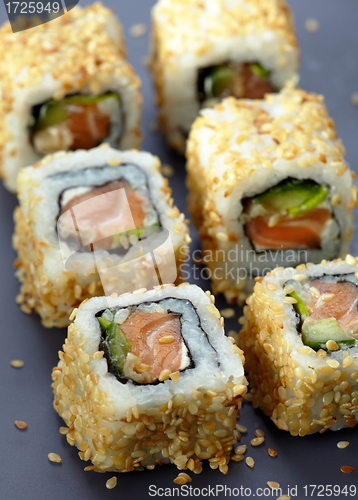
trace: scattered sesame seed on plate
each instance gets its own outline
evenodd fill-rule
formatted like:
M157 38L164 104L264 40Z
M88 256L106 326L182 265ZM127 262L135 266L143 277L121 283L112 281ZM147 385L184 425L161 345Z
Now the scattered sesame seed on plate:
M22 360L14 359L16 360L12 360L10 363L11 366L17 368L22 368L24 366L24 362Z
M267 481L267 484L271 489L276 490L280 488L280 484L278 482L272 481Z
M337 447L340 449L344 449L345 448L350 444L349 441L341 441L337 443Z
M61 463L62 461L61 457L56 453L49 453L48 456L49 461L57 463Z
M165 164L163 166L162 164L161 171L162 175L169 178L174 176L175 172L174 168L171 165Z
M235 316L235 310L232 308L226 308L220 311L221 315L222 316L227 319Z
M19 420L15 420L14 423L16 427L22 430L27 428L28 426L28 424L24 421Z
M147 29L146 25L142 23L139 23L132 26L131 25L129 32L130 32L130 36L137 38L143 36L147 33Z
M246 433L247 432L247 428L244 426L240 424L237 424L236 427L236 429L242 433Z
M116 487L117 483L117 478L118 477L114 476L107 480L106 484L106 488L108 489L112 489Z
M172 481L176 484L185 484L192 481L192 479L188 474L180 472L182 473L177 474L179 475Z
M255 463L253 458L251 457L247 457L245 461L246 463L249 467L253 468Z
M257 438L253 438L250 442L251 446L253 446L253 447L261 445L263 443L265 439L264 437L255 437Z
M308 18L305 23L305 26L306 30L310 33L316 33L319 29L319 23L316 19L312 18Z
M289 500L291 499L290 495L284 494L277 498L277 500Z
M276 457L278 454L276 450L271 448L268 448L268 454L272 457Z
M247 445L240 445L235 448L235 454L242 455L246 452L247 448Z
M349 466L341 466L340 470L344 473L350 473L355 471L355 469L353 467Z
M358 92L354 93L353 93L351 97L351 101L354 106L358 106Z

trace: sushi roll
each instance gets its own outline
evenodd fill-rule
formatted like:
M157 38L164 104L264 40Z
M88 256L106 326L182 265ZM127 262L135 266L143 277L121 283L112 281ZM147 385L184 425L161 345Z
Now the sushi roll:
M185 218L174 205L167 179L160 174L160 161L149 153L135 152L122 152L103 145L89 151L63 152L48 156L33 166L22 169L18 177L18 192L20 205L15 211L15 223L14 246L18 253L17 275L21 283L20 293L17 300L24 312L34 311L40 314L43 324L47 327L68 325L70 312L86 298L98 295L129 292L142 287L151 288L155 285L173 283L179 278L177 269L186 256L190 239Z
M263 98L266 93L277 91L287 85L296 85L299 60L299 52L291 13L285 0L234 0L229 2L222 0L159 0L152 10L152 44L150 65L156 88L160 122L169 144L179 152L183 154L191 125L202 107L211 107L225 97L232 96L239 98Z
M288 431L295 436L356 426L358 417L358 259L348 255L345 260L325 261L318 265L302 263L298 268L274 269L255 285L254 292L248 299L244 311L243 328L239 335L239 346L244 349L248 376L252 393L253 406L261 408L279 428Z
M0 172L6 187L12 191L16 191L16 177L20 168L35 163L45 155L62 150L90 149L104 142L123 149L138 148L140 144L141 95L140 82L126 59L126 50L121 26L111 10L98 3L83 9L78 7L50 22L25 31L13 34L8 22L0 28L1 59L0 64L0 105L2 109L0 116Z
M354 175L349 169L344 158L345 151L321 97L301 90L286 89L278 94L267 94L264 100L237 100L230 97L212 109L204 109L194 124L188 141L187 158L189 208L203 243L203 261L208 266L215 293L223 292L228 300L242 303L251 291L255 278L278 266L291 267L304 262L318 263L323 259L333 259L347 254L352 233L352 210L356 205L356 189L351 181Z
M177 287L171 285L158 287L150 291L140 290L120 296L93 298L82 304L75 313L75 321L69 327L63 351L59 353L60 361L53 371L54 408L64 420L67 427L61 429L70 445L76 445L81 459L93 462L85 470L126 472L134 470L153 469L157 465L173 462L180 470L187 469L200 473L202 460L209 460L210 467L226 474L231 450L237 439L236 421L246 390L242 351L224 335L223 321L210 293L205 293L195 285L183 284Z

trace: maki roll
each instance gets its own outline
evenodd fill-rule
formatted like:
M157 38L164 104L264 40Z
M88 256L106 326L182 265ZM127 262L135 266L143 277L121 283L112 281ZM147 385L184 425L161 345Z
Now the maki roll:
M301 90L287 89L278 94L267 94L264 100L239 100L228 98L214 108L203 110L193 125L187 147L187 162L189 197L189 208L203 243L203 259L209 269L215 292L223 292L229 301L238 300L241 304L252 289L254 277L263 275L276 266L292 267L303 262L319 263L323 259L331 259L343 256L348 252L352 231L352 210L356 205L356 189L351 181L354 175L349 169L344 158L345 151L321 97Z
M8 22L0 28L0 40L2 55L0 63L0 104L3 110L0 116L0 169L6 187L12 191L16 191L16 177L20 168L34 163L45 155L62 150L90 149L104 142L123 149L139 148L141 104L140 82L126 59L126 52L121 25L111 10L97 3L84 9L77 7L55 20L14 35Z
M180 152L184 152L186 140L191 126L201 108L215 105L225 97L248 98L252 99L263 98L266 93L278 91L288 83L295 84L297 77L299 54L291 13L285 0L236 0L228 2L223 0L159 0L152 11L153 32L152 37L151 66L157 93L157 102L160 109L160 123L170 145Z
M344 427L353 427L357 424L358 405L358 258L347 255L346 260L324 261L318 265L302 264L296 268L276 269L257 282L244 310L243 328L239 335L239 345L245 350L246 368L252 390L253 405L262 409L279 428L299 436L328 430L338 430Z
M211 468L227 473L230 452L237 439L236 421L246 389L242 351L224 335L223 320L213 304L213 297L194 285L183 284L178 287L162 286L150 291L140 290L120 296L93 298L82 304L76 312L76 319L70 326L58 366L53 369L54 408L65 421L67 428L63 429L69 444L78 446L80 459L93 461L85 470L127 472L172 462L179 468L200 472L202 460L209 460Z
M101 146L93 150L50 155L34 166L25 168L19 173L18 181L20 206L15 210L15 225L14 246L18 253L17 275L21 283L20 293L17 299L24 312L37 311L46 327L69 325L69 316L73 309L86 298L97 295L129 292L142 287L151 288L155 285L175 282L178 277L177 269L186 255L190 239L185 218L174 205L167 179L160 174L160 161L149 153L129 152L120 152L107 146Z

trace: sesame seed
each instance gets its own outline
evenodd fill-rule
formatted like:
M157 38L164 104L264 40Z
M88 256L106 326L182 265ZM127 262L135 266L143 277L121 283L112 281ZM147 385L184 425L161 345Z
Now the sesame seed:
M350 473L355 471L355 469L353 467L349 466L341 466L340 470L344 473Z
M239 455L235 455L231 457L231 460L237 462L244 460L244 459L243 455L237 454Z
M322 358L326 356L327 354L325 350L321 349L319 349L316 353L316 354L318 357L322 357Z
M162 175L168 178L170 178L174 176L175 174L175 170L171 165L165 164L166 165L162 165L161 170Z
M246 463L249 467L253 468L255 463L253 458L251 457L247 457L245 461Z
M222 232L218 232L217 234L216 232L216 238L220 241L225 242L229 241L227 240L229 239L227 234Z
M27 428L28 426L28 425L25 421L17 420L14 422L16 427L22 430Z
M12 360L10 363L11 366L17 368L22 368L24 366L24 362L21 360L20 360L14 359L16 360Z
M276 499L279 500L291 500L291 496L286 494L284 494L280 496Z
M326 364L332 368L338 368L339 366L339 362L336 360L332 359L328 359L327 361L326 359Z
M167 335L169 336L164 336L159 339L159 343L162 344L168 344L174 342L174 340L175 340L173 335Z
M271 489L276 490L280 488L280 484L278 482L272 481L267 481L267 484Z
M265 438L263 437L257 437L253 439L250 442L251 446L258 446L262 444L265 440Z
M107 164L110 166L117 166L121 165L122 161L122 159L118 158L112 158L108 160L107 159Z
M310 33L316 33L319 29L319 24L317 20L313 18L308 18L305 22L305 26L306 30Z
M337 447L340 449L343 449L347 447L350 443L347 441L341 441L337 443Z
M348 254L347 255L345 259L345 260L347 264L352 266L356 264L356 260L352 255Z
M332 351L336 351L339 350L339 346L337 344L334 340L330 340L326 342L326 346L328 350Z
M171 372L170 377L173 382L177 382L179 380L180 376L180 372L178 371L172 373Z
M283 294L286 295L287 295L293 292L295 289L293 285L286 285L283 289Z
M269 282L266 283L266 288L271 291L275 291L277 290L277 286L276 285Z
M214 315L219 319L220 317L220 313L216 307L214 305L210 304L206 304L206 306L210 313Z
M69 320L72 321L75 319L77 312L78 309L76 308L74 308L69 317Z
M353 93L351 97L351 101L354 106L358 106L358 92L354 93Z
M260 429L256 429L255 432L255 436L258 437L263 437L265 436L264 431Z
M338 193L334 195L333 195L331 199L331 205L333 206L339 203L340 203L341 199L341 195Z
M268 448L268 454L272 457L276 457L278 454L276 450L271 448Z
M54 453L49 453L48 456L49 461L57 463L61 463L62 461L61 457L58 454Z
M140 373L142 373L147 372L150 368L150 366L146 364L142 363L141 363L136 367L136 371Z
M160 374L158 378L159 381L163 381L169 378L170 374L171 374L171 370L170 369L166 369L164 370L160 373Z
M283 300L283 302L290 304L296 304L298 302L297 299L296 299L292 297L285 297Z
M117 483L117 478L118 477L114 476L112 477L106 481L106 488L108 489L112 489L116 487Z
M246 451L247 449L247 445L241 445L236 447L234 452L236 453L234 454L243 455Z
M227 308L220 311L221 316L222 316L227 319L235 316L235 310L232 308Z
M147 28L145 24L141 23L139 23L132 26L131 26L129 31L131 36L135 38L144 36L147 32Z
M172 481L176 484L185 484L192 481L192 479L188 474L184 473L179 473L179 475Z
M332 294L324 293L326 294L322 294L320 298L324 301L328 301L332 300L335 296L335 294L331 293Z

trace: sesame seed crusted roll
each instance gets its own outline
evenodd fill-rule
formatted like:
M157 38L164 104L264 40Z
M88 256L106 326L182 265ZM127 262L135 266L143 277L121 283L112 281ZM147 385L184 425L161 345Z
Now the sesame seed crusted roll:
M347 254L352 233L352 210L356 205L356 189L352 183L353 173L349 169L344 158L345 151L326 108L322 97L299 90L287 89L278 94L267 94L264 100L236 100L230 97L214 108L203 110L194 123L188 142L187 157L189 208L202 239L204 260L209 268L215 292L223 292L229 301L237 300L241 304L252 289L254 278L277 266L289 267L305 262L317 263L324 259L332 259Z
M18 177L19 206L15 211L15 223L14 246L18 253L17 273L21 286L17 300L24 312L29 313L33 310L40 315L45 327L61 327L69 324L69 314L86 298L105 294L130 292L138 288L145 287L149 289L156 285L174 282L179 279L177 269L186 256L190 240L186 219L173 204L168 181L160 174L160 161L148 153L132 151L122 152L103 145L90 151L62 152L48 156L33 166L22 169Z
M59 353L60 361L53 371L54 408L65 421L67 428L63 430L69 444L78 446L80 459L93 462L85 470L126 472L134 470L153 469L158 464L173 462L178 468L201 472L202 460L209 460L211 468L227 473L230 452L237 439L236 421L247 384L244 374L242 351L224 334L223 319L214 305L214 297L195 286L186 283L176 287L171 285L158 287L150 291L140 290L117 297L98 297L81 304L76 313L76 320L69 328L63 352ZM179 353L181 358L176 366L173 356Z
M243 328L239 335L238 345L245 351L246 367L252 391L253 407L259 407L271 418L278 428L289 431L292 435L297 436L356 426L357 421L358 391L358 259L348 255L345 260L325 261L318 265L302 264L296 268L276 269L269 273L255 285L254 292L248 299L244 311Z
M191 125L202 107L212 106L223 98L231 95L238 98L263 98L265 93L280 90L285 84L296 84L299 59L299 53L291 13L285 0L159 0L152 10L152 39L151 66L157 94L157 102L160 109L159 119L169 144L179 152L184 153L185 144Z
M0 116L0 172L6 187L12 191L16 191L16 177L20 168L35 163L45 155L62 150L91 149L104 142L123 149L138 148L140 144L140 127L141 103L140 82L126 59L126 51L121 25L111 10L97 3L85 8L76 7L64 15L50 22L13 35L9 22L0 27L1 58L0 65L0 105L2 109Z

